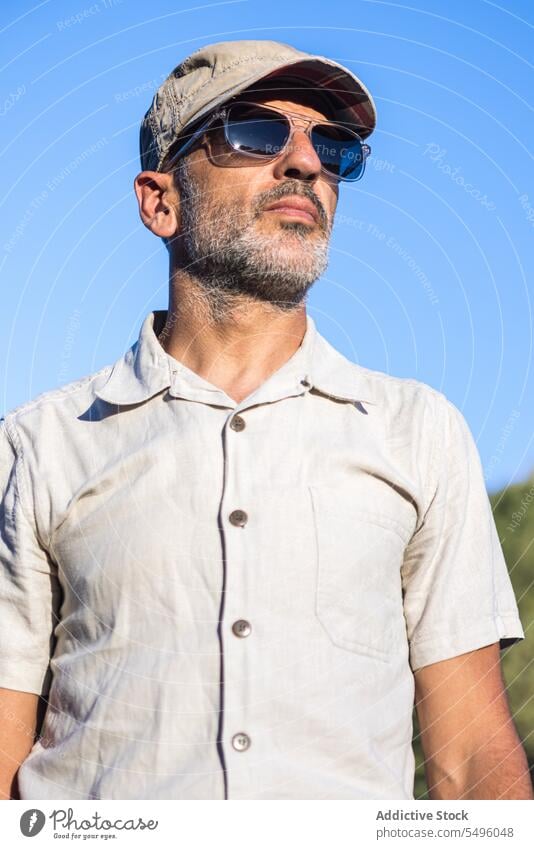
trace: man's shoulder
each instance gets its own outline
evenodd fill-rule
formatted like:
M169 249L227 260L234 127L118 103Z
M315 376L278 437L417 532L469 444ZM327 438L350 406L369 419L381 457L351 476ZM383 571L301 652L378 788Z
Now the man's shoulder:
M335 375L333 382L346 389L347 395L398 416L403 410L410 415L421 409L429 409L435 414L442 414L452 403L443 392L423 380L410 376L398 376L354 362L335 349L336 356L333 362L334 368L329 368L330 375Z
M434 407L449 403L444 393L425 382L412 376L397 376L381 370L365 366L350 359L323 336L318 333L316 337L316 347L314 353L314 370L319 388L331 389L332 394L367 403L385 411L399 411L404 408L409 409L416 405Z
M352 381L359 390L359 394L367 413L371 414L371 421L381 424L384 433L394 439L416 441L423 453L426 446L434 453L447 443L447 450L462 456L467 446L472 452L476 444L471 428L462 409L442 391L423 381L412 377L399 377L347 361L347 374L352 373Z
M434 399L445 398L442 392L434 387L432 385L412 376L397 376L381 370L369 368L356 363L350 362L350 363L359 379L371 386L376 394L400 393L400 394L413 397L417 395L423 397L428 397Z
M9 430L18 426L27 426L36 425L45 418L52 417L58 419L65 417L72 418L81 415L90 408L97 397L96 393L105 383L114 367L115 363L110 363L96 371L52 389L44 391L32 398L8 410L3 417L5 423L5 427Z

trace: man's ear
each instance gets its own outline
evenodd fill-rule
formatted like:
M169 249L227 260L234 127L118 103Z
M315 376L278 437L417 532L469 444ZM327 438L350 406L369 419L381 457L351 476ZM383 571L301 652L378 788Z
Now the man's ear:
M134 190L138 199L140 217L146 227L158 237L170 238L175 235L180 224L180 199L174 184L173 174L155 171L142 171L134 178Z

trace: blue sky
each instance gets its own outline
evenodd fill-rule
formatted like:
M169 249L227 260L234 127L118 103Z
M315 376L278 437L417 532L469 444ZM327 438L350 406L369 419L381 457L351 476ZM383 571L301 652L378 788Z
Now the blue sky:
M378 108L378 126L370 141L374 152L362 182L342 186L329 269L312 290L308 307L322 333L347 356L364 366L423 381L443 391L463 412L478 443L489 490L525 479L534 470L532 342L534 195L532 152L532 44L534 9L529 2L415 0L409 5L371 0L331 0L327 3L244 0L214 3L115 0L3 2L0 8L0 34L3 62L0 86L1 225L0 414L43 391L76 379L114 361L134 341L146 312L167 306L167 252L140 222L131 183L138 172L138 127L158 85L179 61L202 44L229 39L270 38L334 58L357 72L372 92Z

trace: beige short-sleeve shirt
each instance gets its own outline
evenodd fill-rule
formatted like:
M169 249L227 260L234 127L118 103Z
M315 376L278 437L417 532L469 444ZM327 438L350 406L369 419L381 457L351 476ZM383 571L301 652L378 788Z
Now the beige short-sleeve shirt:
M416 380L397 378L353 364L321 337L309 315L302 345L284 365L240 404L168 355L157 340L166 312L148 314L137 342L114 366L39 397L7 414L0 429L0 686L47 695L48 705L41 736L18 772L22 799L413 799L414 759L411 744L415 669L501 640L502 648L524 636L488 499L476 445L461 413L443 394Z

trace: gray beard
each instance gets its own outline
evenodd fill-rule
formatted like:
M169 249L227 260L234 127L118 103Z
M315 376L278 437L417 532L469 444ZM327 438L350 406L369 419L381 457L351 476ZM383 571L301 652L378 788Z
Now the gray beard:
M290 194L303 196L316 201L316 196L312 189L300 181L287 181L258 197L252 209L246 211L223 204L206 201L198 192L191 178L184 158L176 171L176 179L181 195L181 266L201 288L212 313L220 316L245 297L264 302L283 312L295 309L305 298L310 287L327 268L330 229L324 209L319 210L321 236L301 222L282 222L275 233L263 234L254 225L260 214L260 208Z

